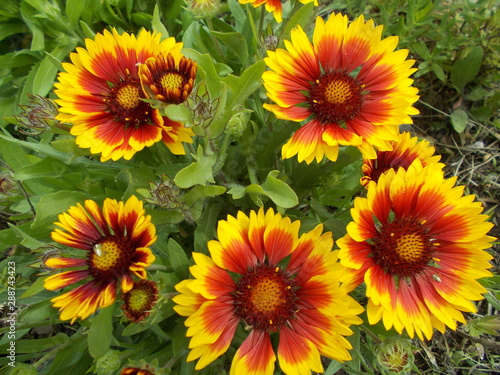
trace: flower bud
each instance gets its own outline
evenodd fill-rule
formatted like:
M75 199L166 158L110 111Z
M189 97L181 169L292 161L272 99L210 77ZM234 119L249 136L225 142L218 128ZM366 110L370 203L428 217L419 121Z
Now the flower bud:
M387 339L381 343L375 346L375 359L381 372L385 374L410 374L414 363L414 355L412 349L411 340L397 337L399 338L395 338Z
M221 0L186 0L187 10L196 18L210 18L214 17L220 13L221 4Z
M58 113L58 109L52 100L43 97L39 95L34 95L28 94L30 103L26 105L20 105L22 111L19 115L14 117L27 129L19 129L19 132L29 135L39 135L51 128L51 126L58 124L58 122L55 118Z
M114 375L121 366L120 352L115 350L108 350L103 356L97 359L96 368L95 370L97 375Z
M248 123L249 117L247 110L242 110L235 113L230 119L227 124L226 129L226 133L233 136L234 138L238 138L242 135L246 128Z

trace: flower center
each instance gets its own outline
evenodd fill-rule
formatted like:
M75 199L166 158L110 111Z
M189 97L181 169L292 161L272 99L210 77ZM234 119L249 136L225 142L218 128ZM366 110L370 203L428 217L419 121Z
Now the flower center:
M140 101L140 92L139 87L131 85L126 85L120 88L119 88L116 94L116 99L119 104L126 109L131 109L135 108L139 105Z
M142 280L134 284L134 287L128 292L122 296L125 302L122 306L123 313L133 322L137 323L149 316L151 310L156 303L158 298L158 292L155 281Z
M383 268L387 273L401 277L408 277L416 274L422 271L429 263L432 259L432 255L435 250L435 245L426 232L422 224L413 220L403 219L397 219L381 228L379 236L374 241L374 249L373 253L374 261Z
M168 90L169 89L171 90L176 89L180 90L182 88L183 78L180 74L170 72L163 75L160 80L162 86L164 90Z
M346 73L342 72L329 72L321 74L321 77L311 84L309 103L312 112L319 121L323 123L342 123L355 117L359 114L363 103L363 86L357 80Z
M236 310L236 315L243 319L245 323L255 329L269 332L273 332L279 329L285 322L291 318L296 310L295 302L297 298L294 292L293 284L293 279L279 268L264 264L260 264L241 277L234 294L234 302Z
M135 251L130 246L126 238L113 236L104 238L101 242L94 245L93 247L93 251L89 252L89 267L91 272L96 279L102 279L107 280L122 276L128 269L132 261L132 255Z
M138 79L134 78L129 74L126 80L113 85L110 85L109 94L104 96L103 101L108 107L108 111L115 117L115 121L121 123L126 127L130 126L137 128L152 121L152 110L149 104L143 101L144 96Z

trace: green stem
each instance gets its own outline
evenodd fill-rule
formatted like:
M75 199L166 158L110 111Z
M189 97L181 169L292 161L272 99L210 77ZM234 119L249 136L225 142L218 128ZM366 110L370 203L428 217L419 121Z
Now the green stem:
M174 272L174 268L170 266L166 266L157 264L153 264L148 267L148 270L153 271L153 270L157 270L165 272Z
M383 340L378 337L374 332L369 329L366 325L362 324L361 326L360 324L360 329L366 333L375 343L379 344L383 342Z

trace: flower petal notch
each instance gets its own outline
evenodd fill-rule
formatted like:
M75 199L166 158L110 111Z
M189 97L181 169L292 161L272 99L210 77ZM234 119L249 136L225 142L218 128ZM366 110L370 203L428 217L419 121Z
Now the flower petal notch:
M183 43L176 43L173 37L160 41L161 35L142 30L137 36L125 33L120 34L114 29L95 36L95 40L86 39L86 48L78 48L76 52L71 54L71 63L62 63L65 71L59 74L55 94L60 98L55 101L60 107L57 120L73 125L70 131L76 138L77 145L82 148L89 148L92 153L101 155L101 161L125 159L130 160L134 154L161 141L175 154L185 154L182 142L192 143L192 130L181 123L162 116L158 110L145 101L147 97L143 92L139 76L139 66L152 57L171 54L177 56Z
M270 209L266 213L262 207L258 212L251 211L249 217L240 211L236 217L229 216L219 222L217 231L218 239L207 243L211 257L198 253L193 253L195 265L189 268L194 279L184 280L175 287L181 293L174 298L176 312L186 317L187 336L191 338L189 346L191 350L187 361L198 360L195 369L201 369L227 351L240 322L249 334L237 351L232 362L230 374L273 374L276 358L285 373L299 373L322 372L321 355L341 361L351 360L348 350L352 347L344 337L352 334L349 325L362 323L358 315L364 310L354 299L347 295L348 291L338 280L348 272L337 260L337 251L331 251L333 243L330 232L322 234L323 226L319 225L311 231L298 236L300 221L293 222ZM279 335L277 349L273 348L271 340L274 335Z
M99 308L104 308L114 303L119 281L122 293L127 293L134 285L133 276L144 280L146 276L145 268L149 267L156 258L149 248L156 240L156 228L151 222L151 217L145 215L142 202L132 195L126 202L119 202L108 198L104 201L102 210L93 200L86 200L83 206L79 203L58 216L59 221L54 224L58 226L52 233L52 239L59 243L85 252L85 258L52 257L46 260L45 265L51 268L71 268L71 270L52 275L45 279L44 287L49 290L57 290L84 281L81 285L52 299L53 305L61 311L60 318L74 322L77 318L85 319Z
M418 100L417 89L410 86L414 81L408 77L417 69L411 68L415 60L406 60L408 50L395 50L398 40L397 36L381 39L382 26L375 27L373 21L365 22L362 15L349 24L347 16L333 13L326 22L320 16L316 20L312 43L300 26L291 31L291 41L285 41L285 48L267 52L266 63L270 70L263 73L263 79L268 98L276 104L264 104L264 108L272 112L280 119L299 122L308 120L282 148L282 155L285 159L298 155L299 162L321 161L325 156L332 161L337 161L339 146L357 146L365 159L376 158L375 150L391 151L391 141L398 139L398 125L413 122L409 115L419 113L412 105Z
M407 169L389 170L380 176L378 182L371 181L368 186L366 198L356 198L351 213L353 220L347 227L347 235L338 241L341 263L352 270L358 283L365 282L368 300L367 313L370 325L382 320L387 331L392 327L401 334L405 329L409 336L431 339L434 327L443 333L447 327L455 331L458 322L464 322L463 312L477 312L473 301L481 300L486 290L476 279L492 276L489 270L492 257L486 250L495 238L486 235L493 225L486 221L489 217L481 213L483 209L480 202L474 202L474 195L463 196L464 186L453 187L457 178L445 179L441 167L434 163L423 168L418 159Z

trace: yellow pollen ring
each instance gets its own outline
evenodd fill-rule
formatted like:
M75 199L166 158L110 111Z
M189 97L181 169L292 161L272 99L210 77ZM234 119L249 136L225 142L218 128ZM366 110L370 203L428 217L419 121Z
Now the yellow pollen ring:
M161 77L160 82L162 86L165 90L181 89L183 81L183 77L180 75L176 73L167 73Z
M351 87L349 83L342 80L334 80L326 85L324 89L324 95L326 99L329 103L335 104L339 104L346 103L354 97Z
M122 250L120 246L112 240L108 240L103 242L99 244L94 244L94 251L91 256L91 266L101 271L107 271L117 266L119 260L122 255Z
M140 102L140 92L139 87L131 85L127 85L120 88L117 93L116 99L120 106L127 109L132 109L138 106Z
M400 236L397 240L396 243L396 251L400 257L406 261L410 262L414 262L419 260L423 254L425 249L425 245L420 235L414 233L411 233Z
M281 284L274 280L266 278L257 283L252 290L250 300L255 309L256 310L262 313L267 313L273 311L282 304L286 302L283 293Z

